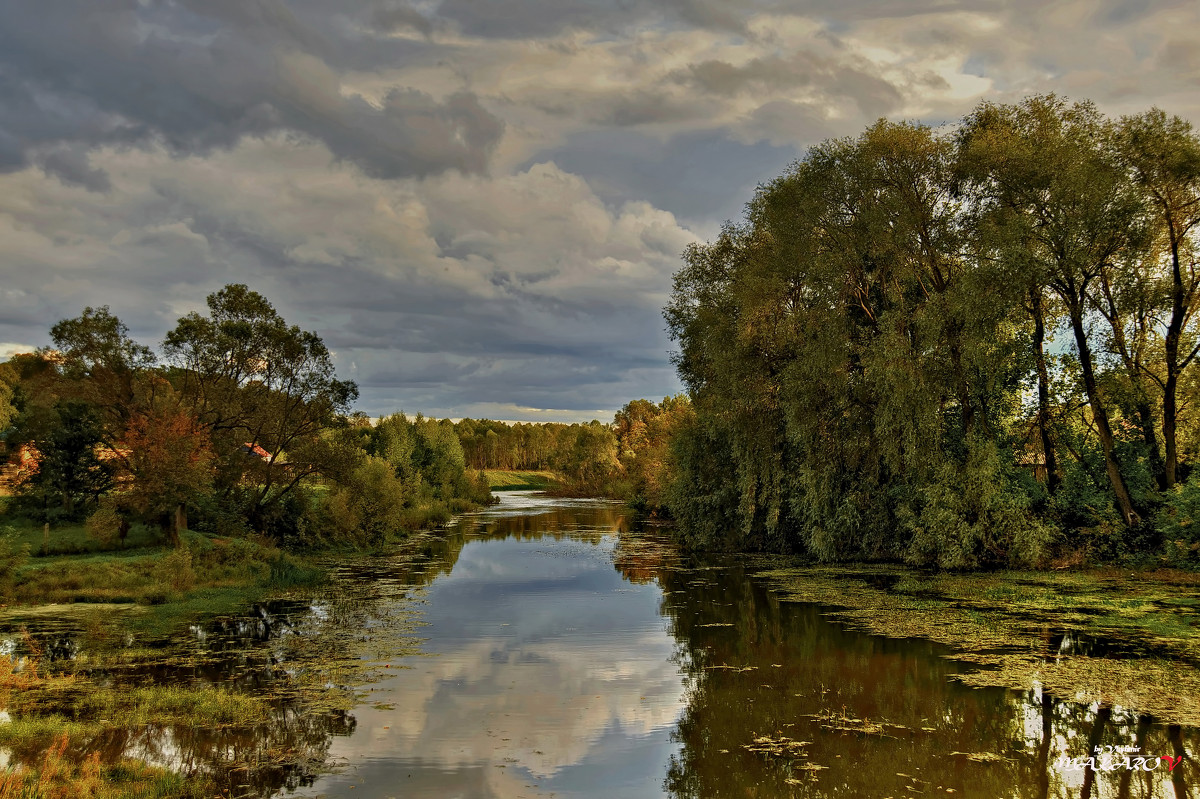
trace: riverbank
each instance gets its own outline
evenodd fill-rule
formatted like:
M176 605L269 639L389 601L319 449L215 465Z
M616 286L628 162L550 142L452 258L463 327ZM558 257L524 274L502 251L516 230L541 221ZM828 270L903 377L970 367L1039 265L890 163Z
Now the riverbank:
M87 601L0 608L0 692L0 755L8 771L0 769L0 798L53 799L89 795L104 797L163 797L262 796L324 770L330 737L354 728L348 711L364 698L368 686L391 660L417 652L413 617L403 600L404 587L379 577L421 562L432 538L429 533L417 533L378 552L312 555L301 559L260 544L256 553L239 544L244 562L221 571L215 554L232 544L185 533L184 547L161 556L132 553L129 563L191 559L195 582L159 603L99 602L101 587L83 579ZM98 568L117 559L110 552L94 556L69 556L74 574L86 574L85 560ZM293 563L306 579L289 581L276 556ZM61 563L67 556L34 559Z
M545 491L560 483L561 479L556 473L549 471L501 470L486 469L484 473L491 491Z

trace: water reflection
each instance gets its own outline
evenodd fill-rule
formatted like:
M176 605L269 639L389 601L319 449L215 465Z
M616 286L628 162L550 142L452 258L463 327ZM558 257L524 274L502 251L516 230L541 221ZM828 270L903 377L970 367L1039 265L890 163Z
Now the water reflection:
M136 656L106 660L103 677L116 685L207 683L274 698L267 723L218 729L151 726L111 729L86 745L113 759L123 755L215 775L234 796L415 797L673 799L918 796L1119 799L1196 797L1198 730L1163 724L1130 708L1079 703L1031 685L1024 691L969 688L953 678L967 669L936 643L865 636L827 618L818 606L783 602L735 560L685 558L654 528L631 524L620 505L509 495L499 507L461 520L444 535L422 537L403 557L340 559L336 587L320 595L261 604L240 617L212 620L171 637L117 638L67 618L37 628L47 656L87 668L100 652L127 649ZM1047 628L1039 653L1044 659L1134 656L1122 648ZM350 703L313 702L315 685L347 698L342 685L368 672L378 674L366 695ZM1136 749L1154 771L1124 769L1120 747ZM1109 771L1075 767L1095 749L1109 753ZM421 656L409 630L418 615Z
M663 610L679 643L677 657L689 677L688 706L676 732L683 749L669 766L665 785L672 797L878 797L934 794L971 797L1188 797L1196 775L1190 757L1200 740L1196 730L1164 725L1126 709L1062 701L1032 685L1026 692L968 688L950 678L961 669L941 646L924 641L884 639L853 632L827 620L818 606L781 603L736 566L660 570L664 594ZM1074 767L1063 758L1083 759L1099 747L1103 753L1132 746L1155 770L1126 770L1122 753L1108 754L1110 771ZM1079 646L1067 636L1047 636L1047 657L1063 657ZM746 748L756 737L808 743L767 753ZM1162 756L1186 756L1172 772Z
M170 634L126 629L80 607L63 608L61 616L11 614L0 629L0 641L6 650L23 657L36 650L42 671L75 673L90 683L117 690L155 686L208 686L268 698L267 718L218 726L101 721L98 734L72 737L66 753L78 759L97 751L106 763L132 757L189 775L207 774L230 796L263 797L311 784L324 769L331 740L354 733L357 721L347 708L354 704L352 690L336 681L361 663L361 647L344 646L350 639L361 638L363 629L387 629L397 617L399 595L387 587L343 577L328 596L278 600L252 606L244 615L206 620ZM58 713L76 721L98 721L77 692L60 692L45 699L39 711L46 714ZM33 742L29 751L0 750L2 761L36 767L41 743Z
M427 590L422 632L432 657L412 659L407 668L374 686L374 697L385 706L359 707L357 735L335 743L331 753L350 767L321 781L303 795L378 797L401 795L416 797L493 797L550 796L643 797L661 793L663 765L676 749L670 737L683 706L683 680L673 656L675 646L658 612L660 592L654 583L633 584L612 568L614 552L626 516L620 506L541 500L524 497L463 521L447 538L445 558L454 567Z

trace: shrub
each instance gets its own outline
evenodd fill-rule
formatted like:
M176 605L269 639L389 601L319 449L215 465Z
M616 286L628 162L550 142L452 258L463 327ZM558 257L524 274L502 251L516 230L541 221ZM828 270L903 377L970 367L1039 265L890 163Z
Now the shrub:
M102 502L100 506L86 520L86 527L88 534L105 548L111 548L119 542L123 544L129 529L128 524L110 504Z
M5 527L0 534L0 594L6 596L10 595L17 571L24 565L28 558L29 554L28 546L17 543L16 535L11 527Z
M310 546L322 541L330 543L346 543L361 546L374 546L383 543L392 535L406 528L410 520L404 481L397 475L393 466L384 459L368 455L350 474L345 484L336 486L315 496L304 518L303 529L305 543Z
M1180 483L1167 495L1166 500L1154 518L1154 527L1163 539L1163 556L1171 565L1193 567L1200 565L1200 476L1193 475L1184 483Z
M171 590L177 593L182 593L188 591L195 585L196 575L193 566L193 553L185 544L175 549L159 560L154 569L154 579L163 586L169 586Z
M964 469L945 464L938 470L937 479L919 492L923 500L919 509L903 510L900 517L912 535L906 557L911 564L957 570L1006 565L1031 566L1042 562L1055 530L1031 512L1030 499L1005 475L997 447L983 441L972 446Z

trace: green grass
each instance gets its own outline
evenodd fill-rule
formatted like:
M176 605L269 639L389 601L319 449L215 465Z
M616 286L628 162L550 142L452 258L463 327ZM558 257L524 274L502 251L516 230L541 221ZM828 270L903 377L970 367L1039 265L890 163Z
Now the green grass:
M490 489L494 491L531 490L541 491L549 489L559 482L559 478L553 472L543 471L489 470L485 470L485 475L489 483Z
M116 544L107 547L89 535L83 523L52 524L47 538L42 525L27 519L15 518L4 518L0 528L7 528L13 536L15 544L27 546L30 554L36 557L45 556L82 554L108 551L123 552L134 552L163 546L164 537L160 530L141 524L133 524L123 546Z
M216 605L227 607L250 599L266 590L284 589L323 582L326 573L263 541L238 538L212 538L194 533L184 533L185 547L178 549L160 546L144 546L136 549L96 551L28 558L15 572L7 589L7 600L16 605L29 606L80 603L135 603L143 605L178 604L179 613Z

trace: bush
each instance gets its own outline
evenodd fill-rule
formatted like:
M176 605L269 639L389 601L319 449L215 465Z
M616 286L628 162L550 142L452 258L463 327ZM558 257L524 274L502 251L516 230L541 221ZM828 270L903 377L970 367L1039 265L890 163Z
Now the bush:
M189 590L195 585L196 575L193 566L193 553L185 544L173 550L159 561L154 568L154 580L162 585L167 586L175 593L183 593Z
M119 542L123 544L129 529L128 524L112 506L103 502L98 509L87 518L86 527L88 534L105 548L111 548Z
M327 575L323 570L300 563L286 553L282 553L268 563L270 568L267 584L273 588L290 588L299 586L319 584L327 580Z
M18 571L27 561L29 554L29 550L27 545L18 544L16 535L11 527L5 527L0 534L0 594L10 596L14 580Z
M1184 483L1180 483L1167 495L1166 500L1154 518L1154 528L1162 537L1163 558L1172 565L1193 568L1200 566L1200 476L1193 475Z
M1030 500L1005 473L996 446L982 441L972 446L964 469L947 464L939 468L937 480L920 491L923 500L920 508L903 510L900 518L912 534L906 558L910 564L956 570L1003 566L1036 566L1043 561L1056 530L1032 513Z
M337 485L315 496L304 516L303 532L304 543L311 546L319 542L350 544L358 546L377 546L405 528L409 519L404 483L390 463L379 457L367 456L361 464L352 471L345 485Z

